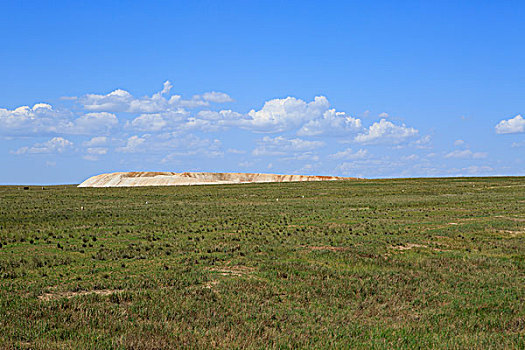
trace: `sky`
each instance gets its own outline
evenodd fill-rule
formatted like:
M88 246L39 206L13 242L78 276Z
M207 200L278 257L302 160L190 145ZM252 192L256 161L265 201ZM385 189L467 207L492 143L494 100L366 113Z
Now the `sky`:
M117 171L193 171L333 175L372 178L503 175L525 175L525 1L229 1L3 1L0 8L0 184L76 184L93 175Z

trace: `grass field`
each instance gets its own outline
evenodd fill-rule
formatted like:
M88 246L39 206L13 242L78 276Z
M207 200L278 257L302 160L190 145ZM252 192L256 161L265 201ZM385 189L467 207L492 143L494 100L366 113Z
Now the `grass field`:
M181 348L525 348L525 177L505 178L404 179L339 182L226 185L151 188L76 188L72 186L38 187L0 187L0 348L154 349Z

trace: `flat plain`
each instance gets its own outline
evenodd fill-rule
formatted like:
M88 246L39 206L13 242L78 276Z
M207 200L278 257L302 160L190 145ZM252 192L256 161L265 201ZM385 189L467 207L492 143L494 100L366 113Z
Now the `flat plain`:
M493 178L399 179L325 182L126 188L78 188L71 186L30 187L0 186L0 348L44 349L53 348L102 349L225 348L475 348L525 348L525 177Z

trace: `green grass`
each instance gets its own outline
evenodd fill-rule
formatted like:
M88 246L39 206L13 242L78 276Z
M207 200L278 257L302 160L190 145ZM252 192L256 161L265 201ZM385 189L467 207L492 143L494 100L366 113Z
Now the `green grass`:
M339 182L227 185L150 188L81 189L70 186L32 187L28 190L14 186L0 187L0 348L76 348L80 349L223 348L525 348L525 177L499 178L406 179Z

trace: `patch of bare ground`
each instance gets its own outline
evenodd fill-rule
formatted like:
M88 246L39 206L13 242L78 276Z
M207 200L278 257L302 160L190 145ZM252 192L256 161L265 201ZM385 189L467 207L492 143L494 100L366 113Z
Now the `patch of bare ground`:
M344 247L328 246L308 246L304 247L312 251L321 250L326 250L334 252L343 251L345 251L349 249L348 247Z
M502 218L518 222L525 222L525 218L517 217L510 217L499 215L493 217L498 218Z
M432 248L427 245L411 243L409 243L404 245L390 246L391 249L403 251L418 248L428 248L434 251L444 252L450 250L439 248ZM438 244L444 246L449 246L442 244Z
M218 283L218 281L214 280L212 281L210 281L204 284L203 287L207 289L213 289Z
M408 250L416 248L428 248L428 246L419 244L408 243L408 244L396 246L390 246L391 249L402 250Z
M499 232L504 234L508 234L511 237L516 237L525 234L525 230L518 231L508 230L500 230Z
M87 291L69 292L47 293L41 294L43 295L38 296L38 299L45 301L55 300L65 298L70 299L79 296L83 296L93 294L105 296L114 294L123 291L121 290L113 290L105 289L103 290L95 290Z
M503 185L495 186L490 186L483 188L479 189L481 190L486 189L503 188L508 188L521 187L525 186L525 185L519 184L516 184L512 185L507 185L501 186Z
M224 276L239 276L246 275L251 273L256 269L254 268L245 266L238 265L234 266L228 266L224 267L210 268L209 270L213 272L217 272Z

